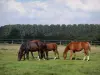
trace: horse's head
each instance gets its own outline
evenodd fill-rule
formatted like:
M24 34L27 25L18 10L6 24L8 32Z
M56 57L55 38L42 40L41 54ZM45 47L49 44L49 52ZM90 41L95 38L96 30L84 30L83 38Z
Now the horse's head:
M20 61L21 60L23 55L25 54L23 53L27 50L26 49L28 42L24 42L26 43L22 43L19 50L18 55L18 61Z
M19 62L22 58L23 54L23 50L20 49L18 53L18 60Z
M69 50L68 46L66 46L65 51L64 49L63 55L64 61L66 59L68 50Z
M67 56L65 52L63 52L63 56L64 60L65 60Z

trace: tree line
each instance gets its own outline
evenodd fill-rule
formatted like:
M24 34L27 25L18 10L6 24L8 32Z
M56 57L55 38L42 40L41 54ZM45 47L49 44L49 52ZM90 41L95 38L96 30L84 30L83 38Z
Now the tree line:
M100 41L100 25L98 24L76 24L70 25L72 24L67 25L63 24L62 25L58 24L56 25L52 24L50 25L34 24L33 25L27 24L16 24L12 25L8 25L2 26L0 28L0 39L33 39L48 40L91 40L91 41L95 40Z

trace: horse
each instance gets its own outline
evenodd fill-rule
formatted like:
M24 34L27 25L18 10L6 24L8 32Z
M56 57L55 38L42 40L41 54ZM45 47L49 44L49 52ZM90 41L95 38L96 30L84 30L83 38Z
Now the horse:
M25 59L25 53L27 58L29 61L29 51L32 52L38 51L39 60L43 58L43 51L44 47L42 43L40 42L38 42L38 46L35 42L28 41L28 42L23 43L20 47L18 54L18 60L19 62L22 58L23 55L24 57L24 61Z
M31 40L31 42L36 42L34 43L41 42L40 40L39 40Z
M46 57L48 57L46 51L45 53L47 46L46 48L46 43L44 43L39 40L31 40L31 42L33 42L37 44L38 46L42 46L44 50L42 52L42 59L43 57L45 61L45 54L46 52ZM35 51L32 52L31 50L31 54L34 59L34 57L33 52ZM39 56L38 57L39 59Z
M38 42L42 42L39 40L31 40L31 42L33 42L37 44L38 46ZM37 49L36 51L31 51L31 54L34 59L34 57L33 52L39 51ZM38 57L39 59L39 56Z
M83 60L85 60L87 56L87 61L89 61L89 51L91 51L91 47L89 42L76 42L72 41L74 42L70 42L66 47L63 53L64 60L65 60L67 56L67 53L70 49L70 60L72 60L72 56L74 52L74 56L76 56L75 52L78 52L84 50L84 55L85 53Z
M57 57L56 56L57 53L59 59L59 53L57 49L57 44L55 43L47 43L46 46L46 51L45 49L47 60L48 58L48 53L49 51L53 51L55 56L54 59L54 61Z

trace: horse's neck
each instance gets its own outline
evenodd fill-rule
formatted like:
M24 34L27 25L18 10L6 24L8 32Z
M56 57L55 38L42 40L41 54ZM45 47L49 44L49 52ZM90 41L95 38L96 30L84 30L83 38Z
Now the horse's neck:
M64 53L67 53L69 49L68 45L65 49Z

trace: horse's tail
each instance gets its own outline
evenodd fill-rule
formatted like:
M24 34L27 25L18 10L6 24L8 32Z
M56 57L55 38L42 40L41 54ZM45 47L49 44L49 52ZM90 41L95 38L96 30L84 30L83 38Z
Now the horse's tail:
M89 42L89 50L91 53L91 44Z
M55 44L56 53L58 56L59 59L59 55L58 48L57 44Z
M57 48L57 44L55 44L55 46L56 52L58 49Z

